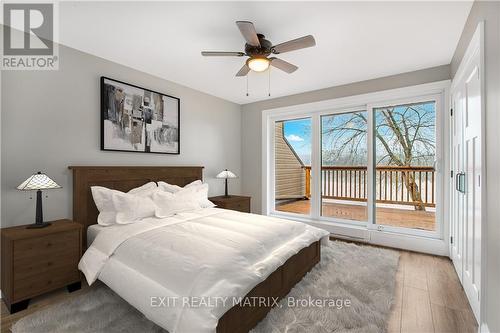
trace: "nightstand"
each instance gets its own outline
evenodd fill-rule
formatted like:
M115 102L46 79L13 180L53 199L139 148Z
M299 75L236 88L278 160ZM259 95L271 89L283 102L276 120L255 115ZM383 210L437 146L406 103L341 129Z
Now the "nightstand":
M231 195L227 197L223 196L211 197L208 199L220 208L234 210L242 212L250 213L250 203L251 197Z
M66 286L70 292L80 289L81 285L80 274L77 266L82 252L82 225L68 220L56 220L49 227L37 229L28 229L24 226L1 228L1 287L3 299L11 314L27 308L30 298Z

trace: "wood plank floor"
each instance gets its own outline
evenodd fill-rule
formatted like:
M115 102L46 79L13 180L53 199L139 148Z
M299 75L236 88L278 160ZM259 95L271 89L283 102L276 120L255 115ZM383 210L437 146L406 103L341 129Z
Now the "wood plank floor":
M476 333L478 328L475 318L451 261L447 258L415 253L413 252L401 251L400 261L396 278L395 303L392 309L388 324L388 333L405 333L409 332L422 333L460 333Z
M435 230L435 213L432 211L417 211L409 209L403 209L383 207L377 207L376 213L377 223L384 225L417 229L424 230ZM347 204L335 202L322 202L322 216L333 217L357 221L368 221L368 211L366 206L355 204ZM310 214L311 200L297 200L290 202L281 204L275 207L277 211L289 212L301 214Z
M387 333L470 333L477 333L477 324L460 283L450 260L446 258L404 251L400 251L401 255L396 279L395 302L388 323ZM82 289L71 294L62 289L34 299L26 310L10 315L4 303L1 304L1 332L10 332L10 327L22 317L88 291L90 289L83 284Z

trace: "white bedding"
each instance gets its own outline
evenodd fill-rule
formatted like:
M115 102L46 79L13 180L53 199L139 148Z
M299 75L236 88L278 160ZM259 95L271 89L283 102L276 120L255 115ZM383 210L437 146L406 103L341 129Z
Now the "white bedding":
M89 226L87 230L87 247L89 247L93 242L97 236L100 231L105 230L107 228L98 224L94 224L94 225Z
M327 240L329 232L299 222L214 208L205 208L197 211L179 214L173 217L163 219L149 218L135 224L107 227L99 233L80 261L79 267L90 285L98 278L154 322L170 332L215 332L218 320L234 304L229 301L224 304L220 302L189 307L181 303L189 297L194 300L202 296L204 300L215 301L225 297L242 297L292 256L303 248L320 239ZM171 302L167 305L158 301L160 297L167 297Z

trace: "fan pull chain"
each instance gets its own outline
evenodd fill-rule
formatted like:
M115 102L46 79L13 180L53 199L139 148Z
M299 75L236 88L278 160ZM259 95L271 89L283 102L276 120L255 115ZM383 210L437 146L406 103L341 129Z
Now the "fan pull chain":
M249 86L249 80L248 76L249 78L249 72L246 76L246 96L249 96L248 88Z
M269 67L268 74L268 95L270 98L271 94L271 90L270 92L271 86L271 67Z

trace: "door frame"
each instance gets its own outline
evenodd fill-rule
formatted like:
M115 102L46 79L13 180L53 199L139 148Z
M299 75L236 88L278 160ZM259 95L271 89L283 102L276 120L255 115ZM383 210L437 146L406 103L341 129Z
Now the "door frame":
M273 170L273 150L271 145L274 141L274 121L281 120L308 117L312 117L312 127L317 131L320 124L319 115L338 110L367 110L368 106L388 101L432 95L440 95L442 103L442 134L441 147L449 147L449 121L447 121L449 106L449 94L450 80L429 83L369 93L304 104L265 110L262 111L262 214L284 217L306 222L325 229L335 234L361 240L372 243L440 255L449 256L449 224L442 221L449 221L449 210L442 209L440 220L442 225L439 237L431 238L420 235L397 234L388 230L374 230L361 226L355 226L337 221L332 221L319 218L318 214L319 200L312 198L311 207L312 211L310 216L295 214L276 213L273 208L274 204ZM319 168L317 164L320 145L320 138L312 135L312 167L313 172ZM443 149L443 156L441 165L442 175L449 174L450 166L448 149ZM449 201L449 188L443 184L440 202L444 205ZM315 176L311 184L311 193L318 193L320 178Z
M483 322L482 318L484 313L486 313L486 300L487 281L486 277L487 267L487 262L486 258L487 250L485 239L487 239L486 206L485 198L486 198L487 179L486 160L486 146L485 141L486 126L485 122L486 118L486 101L485 78L485 61L484 56L485 52L484 29L484 21L479 22L463 57L450 87L450 92L455 91L460 83L464 78L471 63L479 52L479 67L481 99L481 172L481 228L481 263L480 272L481 276L480 281L481 285L479 305L478 309L472 309L479 324L479 330ZM450 258L454 260L451 241L449 245ZM449 205L453 208L453 198L450 194L450 201ZM450 218L450 231L453 226L453 222ZM453 139L451 129L449 133L451 141ZM453 142L450 141L450 147L453 147ZM449 155L453 157L452 150ZM453 183L449 186L451 191ZM450 118L450 124L454 120ZM461 282L463 277L459 276Z

